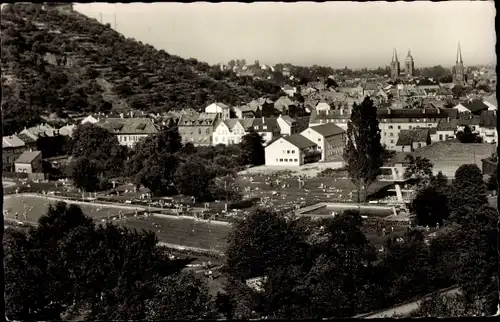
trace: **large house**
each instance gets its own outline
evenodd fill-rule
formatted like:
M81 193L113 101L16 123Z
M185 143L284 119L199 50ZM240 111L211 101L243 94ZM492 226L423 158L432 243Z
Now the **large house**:
M409 130L417 128L436 128L441 120L445 119L447 120L457 118L458 111L455 109L432 109L428 108L418 109L393 109L389 108L377 110L377 116L379 120L379 125L381 132L381 143L391 150L397 150L396 146L401 130Z
M431 144L431 140L430 135L431 129L427 128L416 128L409 130L401 130L399 134L398 140L394 149L395 150L401 152L413 152L417 149Z
M8 172L12 172L14 169L14 161L22 154L26 151L31 151L36 149L36 142L28 137L24 137L24 139L19 138L23 135L12 135L10 136L4 136L2 142L2 151L3 149L2 161L3 171Z
M264 141L264 145L269 144L272 140L280 135L280 128L276 118L267 118L261 117L263 118L258 118L254 119L252 125L253 129L263 137Z
M25 151L15 160L14 164L15 168L15 172L26 173L42 173L42 155L41 151Z
M196 146L199 145L205 146L212 145L212 136L215 124L218 119L218 115L213 113L199 113L192 111L191 112L182 114L178 122L178 129L182 139L182 144L191 143Z
M454 139L456 138L456 134L458 125L458 120L456 119L441 119L438 123L435 134L431 134L431 141L434 142L444 141Z
M318 150L322 152L320 161L328 162L337 159L343 155L344 148L346 140L346 134L344 130L338 126L333 123L329 123L312 127L311 127L301 132L301 135L314 142L318 145Z
M230 118L230 107L222 103L216 102L211 104L205 108L205 113L212 114L217 114L219 119L225 120Z
M471 113L476 115L480 115L482 111L493 109L492 107L479 100L474 100L476 101L472 101L461 103L460 103L453 108L457 109L460 113Z
M307 163L316 162L321 159L321 154L316 143L299 134L292 135L280 138L269 145L265 149L265 164L268 166L299 166Z
M480 119L478 129L479 134L482 138L485 143L498 143L498 139L497 120L496 110L491 111L483 111L480 116Z
M147 118L105 118L94 124L107 130L111 133L117 136L119 144L132 147L141 139L154 134L158 133L158 129L151 119Z
M218 120L215 125L212 136L212 141L214 145L221 144L229 145L234 144L239 144L243 136L248 133L252 127L254 119L227 119L225 120Z
M346 131L348 122L351 117L345 109L340 109L338 110L331 110L319 111L313 110L309 118L309 127L312 127L318 125L324 124L331 123L335 124Z
M243 106L238 106L233 108L233 110L235 114L237 119L250 118L254 118L257 110L259 109L259 107L254 105L253 106L247 105L241 105Z

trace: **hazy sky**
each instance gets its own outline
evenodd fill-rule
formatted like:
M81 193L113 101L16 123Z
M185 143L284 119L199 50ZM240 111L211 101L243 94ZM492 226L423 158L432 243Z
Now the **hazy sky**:
M105 3L77 4L75 9L99 20L101 12L103 23L109 22L113 26L115 12L118 32L185 58L191 57L213 64L243 58L250 64L257 59L262 63L273 64L280 62L304 65L316 64L337 67L349 66L353 68L385 66L389 64L394 47L398 50L399 60L403 62L409 48L414 58L416 67L435 65L451 66L455 62L457 43L461 43L463 57L465 65L496 63L495 47L496 37L494 25L495 9L493 2L473 1L451 1L438 3L424 2L398 3L377 2L365 3L345 2L315 3L311 2L291 3L257 3L253 4L235 3L214 4L210 3L153 3L111 4Z

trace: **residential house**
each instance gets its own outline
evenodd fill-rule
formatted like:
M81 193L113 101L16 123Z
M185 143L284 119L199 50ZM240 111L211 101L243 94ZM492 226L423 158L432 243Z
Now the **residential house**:
M91 115L90 115L86 117L81 121L81 125L82 124L88 123L95 124L99 122L99 118L96 118Z
M250 118L254 118L256 112L259 107L260 106L256 106L244 105L243 106L239 106L233 107L233 110L237 119Z
M431 135L431 141L434 142L444 141L456 138L456 134L458 126L458 120L456 119L441 119L438 123L436 130L436 134L435 135Z
M230 145L235 144L239 144L243 136L248 133L252 126L254 119L227 119L225 120L218 120L215 125L212 136L212 141L214 145L221 144Z
M285 92L288 96L293 97L297 92L297 88L289 85L284 85L282 88L283 92Z
M287 96L282 96L275 102L274 103L274 108L279 111L281 112L289 110L290 106L295 105L293 106L297 106L299 105L297 101L291 99Z
M217 114L219 119L225 120L230 118L230 107L222 103L216 102L211 104L205 108L205 113L213 114Z
M292 135L280 138L269 145L265 149L265 162L266 166L299 166L305 164L319 161L321 157L321 153L318 149L318 145L300 134L294 134Z
M195 145L203 145L205 146L212 145L212 137L215 123L218 119L218 115L211 113L203 113L191 112L182 114L179 120L178 125L179 132L182 138L183 144L187 143L191 143Z
M253 119L253 123L252 126L254 130L262 136L265 142L263 143L267 146L272 140L280 135L280 128L276 118L267 118L261 117L263 118L257 118Z
M318 150L322 152L320 161L328 162L333 161L342 157L346 140L346 132L341 128L333 123L328 123L326 124L318 125L307 129L301 132L300 134L318 145Z
M39 173L43 172L42 167L42 155L41 151L24 151L14 162L15 172L22 173Z
M315 108L316 111L330 111L331 109L331 107L327 102L323 101L319 101Z
M457 109L460 113L471 113L475 115L480 115L482 111L488 110L490 107L483 102L479 100L476 100L472 101L460 103L453 108Z
M318 125L329 123L333 123L346 131L347 129L347 124L350 118L350 116L345 109L342 108L338 110L333 110L319 111L313 110L309 118L309 127L312 127Z
M482 118L478 115L473 115L469 113L465 113L467 114L462 114L458 116L457 123L457 131L464 131L465 127L468 126L474 134L475 133L479 133L479 124Z
M492 111L483 111L480 116L479 126L478 128L479 134L482 138L484 143L498 143L497 117L495 109Z
M412 152L419 148L426 146L431 144L430 129L422 128L415 128L410 130L401 130L395 147L393 150L400 152Z
M287 115L281 115L277 118L277 122L280 129L280 134L283 135L291 135L299 133L303 129L307 128L307 124L304 128L304 122L300 122L300 123L295 119Z
M10 136L4 136L2 142L2 148L3 152L2 159L3 172L12 172L14 169L14 162L23 152L27 151L36 150L36 141L33 140L26 137L25 140L21 139L22 135L12 135Z
M366 84L362 85L362 95L365 96L370 96L377 92L379 88L378 83L368 82Z
M61 127L59 130L59 134L63 136L72 137L74 131L76 127L76 125L68 125Z
M389 109L381 109L377 110L377 116L379 120L379 125L381 132L381 143L391 150L397 149L396 144L401 130L410 130L416 128L436 128L440 120L457 118L458 111L454 109L431 109L427 108L419 109L415 108L411 109Z
M107 130L111 133L117 136L119 144L132 147L140 140L150 135L158 134L158 129L151 119L147 118L104 118L95 124Z

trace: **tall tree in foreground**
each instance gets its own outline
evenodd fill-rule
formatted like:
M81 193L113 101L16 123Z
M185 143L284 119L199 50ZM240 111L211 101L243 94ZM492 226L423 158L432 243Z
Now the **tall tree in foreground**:
M263 145L264 141L261 135L253 130L247 134L243 136L240 145L241 149L241 153L242 163L246 165L251 165L255 166L265 164L265 150Z
M380 141L381 138L376 108L370 98L366 97L363 102L359 105L354 102L350 120L348 123L347 136L347 143L344 152L344 159L347 165L348 172L351 179L358 191L358 202L360 202L360 195L361 188L364 192L364 200L366 199L367 189L376 179L380 172L380 168L383 164L382 153L383 155L383 148Z

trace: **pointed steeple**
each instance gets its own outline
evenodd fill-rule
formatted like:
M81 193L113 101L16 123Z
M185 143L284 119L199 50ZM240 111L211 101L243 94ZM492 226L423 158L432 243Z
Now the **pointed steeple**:
M392 62L398 62L397 52L395 48L394 49Z
M457 55L457 63L463 63L461 49L460 42L458 42Z

